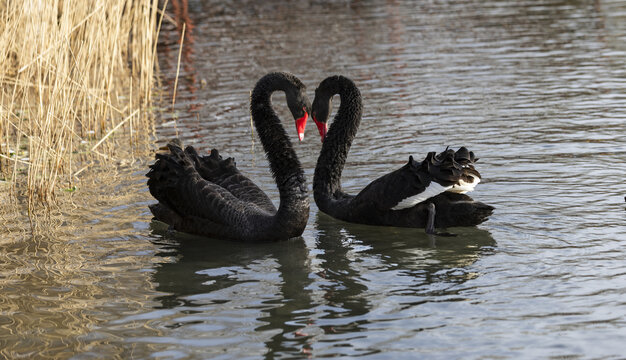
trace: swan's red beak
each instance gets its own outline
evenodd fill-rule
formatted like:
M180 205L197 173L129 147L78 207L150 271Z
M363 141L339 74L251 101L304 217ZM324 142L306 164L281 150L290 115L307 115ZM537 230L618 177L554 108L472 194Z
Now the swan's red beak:
M296 127L298 134L299 140L302 141L304 137L304 134L306 123L308 119L308 114L305 110L303 117L297 119L296 122Z
M316 120L315 116L313 116L314 122L316 123L316 127L317 125L321 137L321 141L323 142L327 133L328 129L328 127L327 123L323 123Z

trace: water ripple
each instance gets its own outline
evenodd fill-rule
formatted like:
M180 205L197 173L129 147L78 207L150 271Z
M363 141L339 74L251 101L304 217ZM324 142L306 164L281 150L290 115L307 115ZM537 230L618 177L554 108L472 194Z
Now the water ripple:
M170 234L149 221L142 162L117 187L100 184L97 212L82 206L70 221L91 227L31 239L11 224L0 257L0 334L5 358L39 353L49 357L190 358L281 358L362 356L372 358L623 358L625 273L622 264L626 248L625 174L626 150L626 69L626 8L622 1L573 2L560 0L530 1L295 1L191 1L190 12L195 25L181 69L176 107L164 103L156 129L159 146L177 135L203 152L216 148L237 160L237 165L275 200L278 194L261 147L250 125L248 104L251 87L266 72L280 70L296 73L312 91L324 77L339 73L353 78L363 93L364 117L343 175L343 189L354 194L372 180L406 162L410 154L421 159L430 151L465 145L476 152L484 180L472 196L497 208L492 218L477 228L452 230L458 237L429 239L420 229L378 228L338 222L319 212L314 204L303 238L256 246ZM178 55L177 31L167 23L159 56L165 94L171 94ZM309 127L305 142L294 144L310 181L320 147L314 128ZM291 119L282 93L272 98L282 119ZM295 137L290 120L285 122L288 133ZM120 201L109 195L115 192L126 194Z

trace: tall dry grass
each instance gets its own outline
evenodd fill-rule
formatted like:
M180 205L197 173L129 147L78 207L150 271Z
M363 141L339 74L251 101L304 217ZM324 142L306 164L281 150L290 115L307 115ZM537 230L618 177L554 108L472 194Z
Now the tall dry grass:
M153 130L149 111L152 89L155 81L156 45L160 20L159 0L109 0L105 1L35 0L12 1L0 0L0 156L1 178L17 193L27 194L29 209L33 204L50 202L60 189L73 190L77 177L91 166L104 165L116 158L129 156L144 143Z

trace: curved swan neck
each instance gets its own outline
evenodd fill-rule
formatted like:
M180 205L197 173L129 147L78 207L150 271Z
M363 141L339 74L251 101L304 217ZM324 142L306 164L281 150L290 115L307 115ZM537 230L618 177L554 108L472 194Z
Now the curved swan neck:
M291 208L291 204L302 203L302 197L306 198L306 182L303 170L281 121L272 107L271 98L273 92L280 91L287 93L294 93L303 92L305 87L295 76L285 73L271 73L261 78L257 83L251 95L251 103L250 108L254 124L270 165L272 174L277 184L280 194L281 201L279 211Z
M360 92L354 83L349 79L342 76L334 76L322 81L315 94L321 97L322 104L328 104L333 95L339 94L340 98L340 106L324 140L315 170L313 187L315 200L322 209L331 200L336 192L341 190L341 177L348 153L359 126L362 114L362 100Z

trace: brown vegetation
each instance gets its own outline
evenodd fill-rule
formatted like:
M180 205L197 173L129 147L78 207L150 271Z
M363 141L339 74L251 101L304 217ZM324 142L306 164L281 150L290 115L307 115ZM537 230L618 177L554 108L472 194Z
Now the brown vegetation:
M114 160L128 157L146 144L146 140L152 133L152 123L149 110L152 90L155 81L156 43L160 21L158 0L113 0L96 2L58 0L44 1L26 0L0 2L0 141L0 179L10 186L0 187L0 192L10 187L15 191L26 191L29 209L34 203L48 203L59 189L73 190L78 176L95 164L106 164Z

